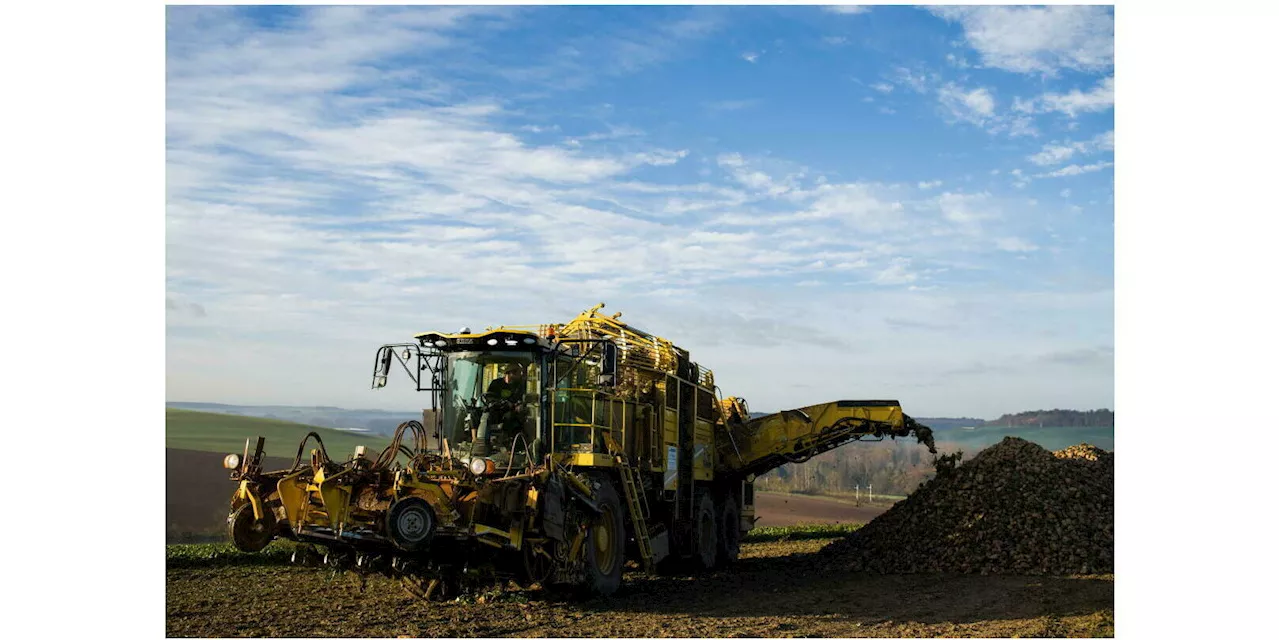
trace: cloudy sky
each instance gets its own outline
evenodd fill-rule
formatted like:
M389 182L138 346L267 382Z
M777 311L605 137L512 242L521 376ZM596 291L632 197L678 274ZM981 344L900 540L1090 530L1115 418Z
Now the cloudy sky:
M565 321L600 300L638 326L678 342L714 372L725 395L744 395L758 411L844 398L897 398L912 416L993 416L1026 409L1113 407L1113 17L1108 7L1040 8L785 7L167 8L166 395L169 400L414 409L424 400L405 388L368 390L375 348L427 330Z

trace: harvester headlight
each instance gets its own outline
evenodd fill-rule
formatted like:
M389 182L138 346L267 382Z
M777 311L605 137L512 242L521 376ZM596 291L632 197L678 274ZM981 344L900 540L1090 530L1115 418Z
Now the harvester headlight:
M536 342L535 338L529 337L527 337L522 340L526 344L533 344Z
M469 468L474 475L483 475L492 472L496 466L494 464L490 459L478 457L470 459Z
M493 346L497 345L498 341L496 338L492 338L488 340L487 339L487 344L491 346Z
M442 339L434 341L434 345L437 347L444 347L447 345L447 341Z
M239 454L229 454L224 458L223 463L224 468L234 470L240 467L241 460Z

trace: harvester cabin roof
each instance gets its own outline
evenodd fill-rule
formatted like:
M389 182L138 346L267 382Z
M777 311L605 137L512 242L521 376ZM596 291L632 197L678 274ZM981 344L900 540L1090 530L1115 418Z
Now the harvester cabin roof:
M545 347L549 346L545 339L532 332L499 328L476 333L453 333L427 332L418 334L413 337L424 347L434 347L442 349L463 349L468 350L498 348L515 348L524 349L539 346Z

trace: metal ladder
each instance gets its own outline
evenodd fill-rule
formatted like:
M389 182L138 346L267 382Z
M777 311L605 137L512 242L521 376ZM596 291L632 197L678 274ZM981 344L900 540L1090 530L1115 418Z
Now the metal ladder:
M621 448L609 433L604 436L607 446L614 457L620 472L636 539L639 547L644 565L646 571L652 571L654 566L652 545L648 524L649 512L646 500L637 480L634 472Z

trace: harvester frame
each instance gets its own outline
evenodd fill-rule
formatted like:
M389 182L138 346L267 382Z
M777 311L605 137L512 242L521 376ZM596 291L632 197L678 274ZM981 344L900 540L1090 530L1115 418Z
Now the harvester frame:
M375 459L360 448L342 464L331 459L314 432L302 441L290 469L266 473L261 468L262 442L225 462L240 483L232 501L228 532L239 548L255 552L277 536L321 545L327 565L401 576L412 592L428 597L455 591L477 573L492 573L529 583L571 586L602 595L620 586L624 561L631 558L648 570L669 567L710 568L735 561L741 537L755 525L753 482L757 475L858 439L913 435L934 450L929 430L903 414L897 401L838 401L752 418L744 399L720 398L713 374L672 343L599 313L602 303L564 324L491 328L481 332L421 333L414 342L383 345L374 357L373 388L386 386L394 360L432 400L422 422L408 421L398 427L389 446ZM301 453L311 436L319 443L306 466Z

